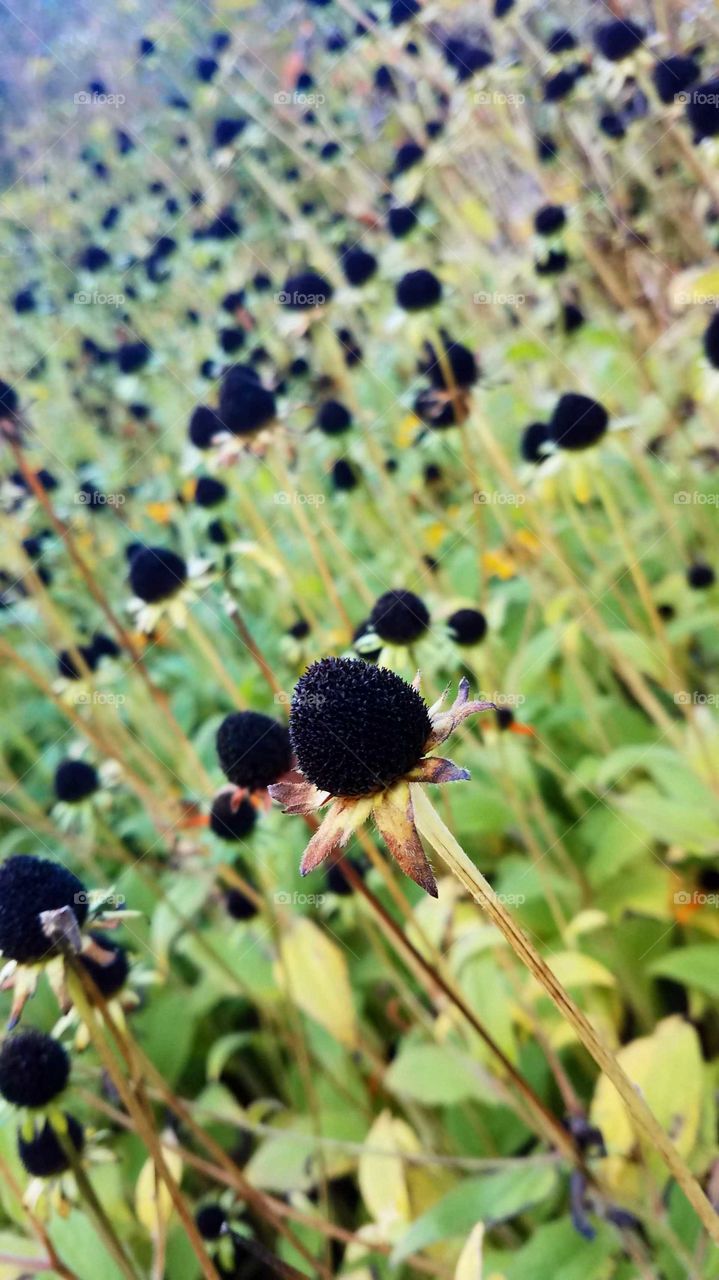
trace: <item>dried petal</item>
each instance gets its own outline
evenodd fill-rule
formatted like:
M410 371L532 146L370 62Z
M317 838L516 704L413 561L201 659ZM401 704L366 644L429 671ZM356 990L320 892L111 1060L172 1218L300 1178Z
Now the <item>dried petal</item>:
M411 799L408 785L401 784L385 794L374 807L374 816L377 827L389 850L403 872L431 896L437 898L438 892L435 879L415 826Z

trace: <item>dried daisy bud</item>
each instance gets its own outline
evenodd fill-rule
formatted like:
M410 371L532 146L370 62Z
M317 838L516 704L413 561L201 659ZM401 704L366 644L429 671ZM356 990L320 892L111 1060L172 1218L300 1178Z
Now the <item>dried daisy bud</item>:
M686 575L688 584L692 589L699 590L707 589L713 585L715 581L715 573L711 566L702 562L697 562L688 567Z
M198 1209L195 1215L195 1221L201 1236L207 1240L215 1240L220 1237L226 1222L226 1214L219 1204L210 1203Z
M50 957L54 952L40 922L40 913L69 907L80 926L85 922L88 910L88 895L81 881L64 867L49 860L26 855L15 855L5 861L0 868L0 950L5 958L14 960L21 964L38 963Z
M473 645L479 643L487 633L487 620L481 611L469 608L464 608L456 611L446 620L453 640L459 645Z
M557 404L549 424L549 434L554 443L561 448L572 451L584 449L596 443L605 433L608 423L608 414L605 408L598 402L589 397L575 393L569 393L562 396Z
M221 839L228 841L238 841L244 839L252 830L257 820L257 810L250 800L246 797L235 803L232 792L222 791L214 798L210 813L210 830Z
M183 558L167 548L139 546L130 560L130 584L135 595L147 603L155 603L172 597L185 585L187 578L187 567Z
M102 963L88 955L82 954L78 955L78 961L87 972L100 992L106 1000L110 1000L123 988L130 972L130 965L126 950L106 935L98 932L92 932L89 938L106 954L113 958L107 963Z
M285 726L265 714L253 711L242 711L229 714L220 725L216 737L216 746L220 767L227 778L234 786L254 790L259 790L278 780L291 767L291 750L289 734Z
M18 1134L18 1153L25 1170L33 1177L50 1178L66 1172L70 1167L68 1158L52 1124L48 1119L41 1129L35 1131L32 1138L28 1139L23 1138L22 1134ZM71 1115L64 1113L64 1117L67 1127L67 1139L78 1154L82 1152L84 1145L84 1127Z
M14 1033L5 1039L0 1050L0 1095L13 1106L37 1109L46 1107L64 1091L70 1075L70 1059L64 1047L50 1035L35 1029L29 1028Z
M417 311L432 307L438 303L442 296L442 285L434 273L422 268L406 273L398 283L396 287L396 296L399 306L406 311Z
M420 759L431 729L427 706L420 695L391 670L348 659L325 658L311 666L298 683L293 697L290 719L290 735L300 768L307 779L322 791L338 796L357 796L386 789L411 769Z
M60 763L55 771L54 786L56 795L58 800L67 803L77 803L95 793L100 785L97 770L85 761L68 759Z
M617 19L603 24L598 29L595 34L595 42L598 50L607 60L615 62L622 60L635 52L643 42L646 34L643 27L627 19Z
M428 629L430 622L429 612L421 599L412 592L405 590L398 590L385 593L375 603L369 620L372 630L386 643L400 645L409 645L419 639Z

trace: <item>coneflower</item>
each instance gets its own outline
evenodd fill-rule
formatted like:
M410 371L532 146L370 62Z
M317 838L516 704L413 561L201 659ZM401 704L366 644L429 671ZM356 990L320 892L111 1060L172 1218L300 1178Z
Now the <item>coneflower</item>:
M290 713L290 734L303 780L280 782L270 787L270 793L289 813L306 814L330 804L326 817L307 847L300 866L303 876L316 868L347 841L352 833L372 814L382 837L403 871L430 894L437 897L437 886L414 824L411 785L466 780L470 775L447 759L429 755L469 715L493 707L493 703L469 701L467 680L461 681L457 699L451 708L442 711L442 699L429 709L415 684L411 686L389 669L346 658L324 658L308 668L295 689Z

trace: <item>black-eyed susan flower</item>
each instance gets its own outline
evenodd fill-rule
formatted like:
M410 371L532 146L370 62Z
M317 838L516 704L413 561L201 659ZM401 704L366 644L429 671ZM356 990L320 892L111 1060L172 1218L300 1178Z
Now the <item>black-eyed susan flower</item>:
M65 984L64 950L86 955L102 964L111 958L91 935L82 932L86 923L101 918L109 928L118 922L118 917L112 906L110 894L88 892L82 882L69 870L57 863L29 855L13 855L0 866L0 952L4 962L0 975L0 990L14 990L9 1023L11 1029L19 1021L26 1001L35 991L40 976L45 970L61 1005L65 1008L68 1002Z
M139 545L130 556L129 577L133 595L128 607L136 615L139 631L147 633L152 632L165 614L175 626L185 626L188 605L196 599L196 590L209 586L208 563L198 560L188 562L168 548Z
M327 815L307 847L301 863L301 873L306 876L346 843L351 835L371 814L388 848L404 872L432 896L437 896L436 882L413 821L412 787L423 784L467 780L470 774L447 759L429 754L469 715L494 707L492 702L470 701L468 681L462 680L454 705L443 711L443 698L429 708L419 692L417 679L412 686L389 669L346 658L327 658L312 664L298 682L292 701L289 728L302 780L280 782L270 787L270 793L289 813L306 814L330 805Z

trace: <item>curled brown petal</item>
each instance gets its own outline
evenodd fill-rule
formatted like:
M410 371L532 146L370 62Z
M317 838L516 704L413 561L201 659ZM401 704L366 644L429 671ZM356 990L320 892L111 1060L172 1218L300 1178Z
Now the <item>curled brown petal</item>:
M374 809L375 823L389 850L404 873L435 899L438 895L436 881L415 826L409 787L399 789L399 794L385 797Z
M471 775L469 771L456 765L449 759L438 757L428 756L421 760L410 772L407 776L408 782L431 783L438 784L469 780Z
M273 800L281 805L285 813L294 814L306 814L322 807L330 797L328 792L321 791L310 782L305 780L296 782L286 782L282 781L272 784L268 788L269 793Z

